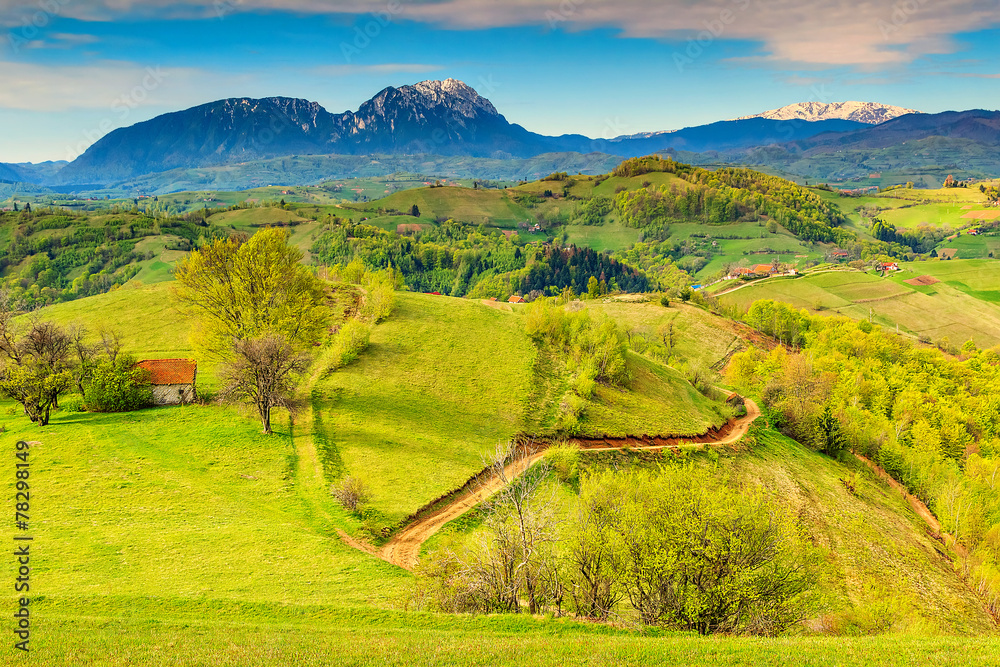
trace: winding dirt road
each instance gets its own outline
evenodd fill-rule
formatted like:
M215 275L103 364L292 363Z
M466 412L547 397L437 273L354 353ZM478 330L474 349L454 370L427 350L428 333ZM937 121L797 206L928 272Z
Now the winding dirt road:
M473 490L458 496L446 505L420 517L400 531L376 553L379 557L404 569L413 570L417 565L422 544L447 523L458 518L500 490L504 484L499 475L479 479ZM713 429L701 436L682 438L629 438L592 440L574 439L569 441L585 452L610 451L627 448L636 449L658 450L692 444L711 446L722 446L736 443L746 434L752 424L760 415L759 407L751 399L745 399L747 415L733 419L720 429ZM505 478L511 479L519 475L536 463L544 454L546 444L540 442L533 453L516 461L505 468ZM345 542L357 548L371 552L348 538Z

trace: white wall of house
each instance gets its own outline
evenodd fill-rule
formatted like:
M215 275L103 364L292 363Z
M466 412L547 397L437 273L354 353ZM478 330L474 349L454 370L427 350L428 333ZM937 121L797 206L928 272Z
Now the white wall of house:
M154 385L152 389L153 391L153 401L155 405L174 405L193 402L196 397L194 385L190 384L176 384L174 385Z

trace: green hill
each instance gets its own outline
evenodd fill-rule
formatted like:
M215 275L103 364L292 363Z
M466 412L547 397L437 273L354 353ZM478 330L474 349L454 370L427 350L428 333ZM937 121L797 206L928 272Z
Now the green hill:
M834 312L860 320L868 319L893 329L898 325L901 331L934 343L945 337L954 346L971 339L981 348L1000 344L1000 275L993 260L933 260L901 264L901 271L882 277L854 270L819 271L794 279L777 278L750 284L722 294L721 300L745 310L757 299L773 299L815 312ZM924 285L906 283L922 276L932 278Z
M5 426L9 439L32 440L33 533L39 549L33 576L33 660L39 664L86 663L157 664L155 646L168 646L177 664L330 664L420 664L433 659L472 664L589 664L594 659L629 662L725 660L766 664L811 663L919 664L933 655L942 664L958 664L997 649L996 640L915 639L905 634L877 639L788 638L779 640L701 639L679 634L644 633L563 619L448 616L407 611L412 576L344 543L339 535L370 536L459 485L482 467L481 455L498 441L531 427L561 394L561 370L546 363L524 331L522 307L400 292L396 312L373 330L371 346L355 363L320 378L295 423L279 420L273 437L263 437L251 416L215 404L145 410L118 416L58 411L48 427L35 428L9 403ZM986 632L989 626L905 508L874 480L863 478L859 498L847 496L837 478L850 473L798 445L763 435L750 453L731 453L728 464L799 504L829 550L829 589L847 623L832 630L869 632L869 613L894 614L892 632L920 634ZM624 390L599 389L586 413L591 434L655 433L663 429L696 430L719 421L718 406L693 390L679 371L632 350L636 380ZM187 316L173 307L168 283L124 289L46 308L37 315L57 321L120 325L127 348L141 356L195 356ZM675 365L714 365L741 343L734 326L693 307L597 300L584 304L594 317L606 314L651 346L663 325L674 321L677 333ZM362 476L372 489L372 501L361 517L344 511L327 492L330 484L345 474ZM211 389L212 365L200 359L200 382ZM904 567L913 575L891 590L892 579ZM885 611L876 604L888 590Z

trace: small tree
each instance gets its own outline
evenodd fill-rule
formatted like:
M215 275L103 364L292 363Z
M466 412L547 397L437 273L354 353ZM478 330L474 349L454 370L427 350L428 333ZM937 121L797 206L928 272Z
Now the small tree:
M350 476L345 478L339 483L332 488L331 493L342 505L347 510L354 512L358 510L359 506L364 504L368 501L369 493L367 486L359 479L355 477Z
M413 217L420 217L420 211L417 205L418 204L413 204L410 211L410 215Z
M822 451L830 456L837 457L847 448L847 441L840 427L839 420L833 415L831 406L827 405L816 421L816 443Z
M24 336L18 337L12 328L10 317L0 317L0 350L8 359L0 374L0 393L21 404L26 415L41 427L49 423L51 407L58 407L58 397L74 385L73 366L73 340L69 333L53 323L34 323Z
M271 409L278 407L293 409L293 392L297 378L308 366L309 360L307 356L298 352L282 335L270 334L262 337L234 342L232 360L225 365L222 371L223 387L220 393L221 398L253 405L262 423L263 433L272 434L271 419Z

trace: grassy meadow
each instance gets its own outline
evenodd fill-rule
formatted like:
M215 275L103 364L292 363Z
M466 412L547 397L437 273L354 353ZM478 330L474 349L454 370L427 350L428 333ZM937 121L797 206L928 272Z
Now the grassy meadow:
M900 264L901 271L883 277L850 269L817 272L793 279L779 278L753 283L722 295L723 302L745 309L756 299L775 299L815 312L839 313L856 319L869 319L890 329L899 326L900 331L937 341L944 337L957 346L971 338L980 348L1000 344L1000 274L993 260L931 260ZM940 282L926 286L913 286L904 282L925 275L933 277Z
M605 626L556 618L448 616L408 611L412 575L344 543L338 533L363 536L365 524L389 525L461 483L482 466L480 455L500 439L534 426L556 392L535 391L539 385L561 386L522 329L523 309L496 308L472 301L398 292L396 313L374 329L370 348L347 367L316 379L307 410L293 422L279 417L273 437L262 436L256 419L241 410L209 404L108 415L58 411L47 428L34 427L9 402L4 404L5 442L31 440L33 562L32 579L33 664L161 665L166 654L174 665L395 664L517 665L706 663L743 664L970 664L999 645L993 635L970 641L946 635L987 632L944 562L899 501L872 480L864 481L861 498L847 497L837 477L852 473L793 443L771 440L727 457L722 464L799 504L828 549L833 617L847 634L870 632L868 609L895 619L887 637L789 637L775 640L714 638ZM131 287L41 310L39 316L62 322L120 325L127 349L142 356L195 356L187 316L172 305L169 283ZM587 410L596 432L644 433L698 426L719 416L714 405L696 393L677 371L635 356L637 379L630 391L610 396L602 389ZM645 336L674 321L679 352L706 366L721 360L738 343L734 333L695 307L595 301L586 307L611 316ZM372 489L371 513L362 518L343 511L328 493L329 484L342 474L361 474ZM199 383L211 387L211 367L201 359ZM889 578L904 570L913 572L887 594ZM875 535L897 536L875 550Z

